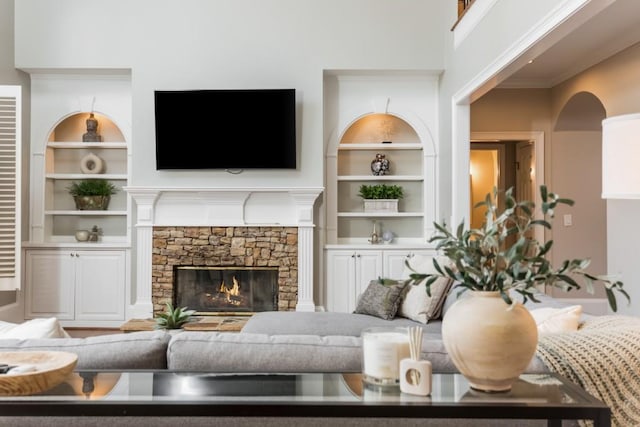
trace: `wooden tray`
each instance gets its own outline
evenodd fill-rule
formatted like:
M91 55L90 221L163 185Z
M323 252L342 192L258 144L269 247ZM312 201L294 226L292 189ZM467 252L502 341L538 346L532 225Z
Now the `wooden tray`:
M34 366L36 370L19 374L0 374L0 395L27 395L42 392L54 387L64 381L68 374L72 372L77 362L78 356L74 353L54 351L26 351L22 352L0 352L0 363L12 365L30 365Z

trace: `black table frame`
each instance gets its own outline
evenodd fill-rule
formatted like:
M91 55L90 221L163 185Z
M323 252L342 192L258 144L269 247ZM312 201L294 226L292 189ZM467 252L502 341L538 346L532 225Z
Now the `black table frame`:
M569 389L574 397L589 403L567 405L531 402L417 402L385 401L326 402L308 401L281 401L259 402L226 400L213 402L206 400L143 400L135 401L89 400L57 400L53 401L19 400L0 398L0 416L55 416L59 417L110 416L142 417L146 416L177 417L281 417L324 418L342 417L354 418L489 419L546 420L549 427L560 427L562 420L593 420L595 427L611 427L611 411L606 405L576 385L559 376L553 375ZM128 372L154 372L140 370ZM119 372L106 370L98 372Z

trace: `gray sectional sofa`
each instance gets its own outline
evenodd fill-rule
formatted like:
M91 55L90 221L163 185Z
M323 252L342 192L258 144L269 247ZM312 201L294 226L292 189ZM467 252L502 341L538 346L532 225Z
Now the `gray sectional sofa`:
M241 372L359 372L361 368L361 333L363 329L375 326L422 326L424 330L422 356L432 362L434 372L456 372L441 341L441 321L431 321L425 325L403 318L385 320L368 315L345 313L263 312L253 316L240 333L224 332L200 332L186 331L175 333L160 331L137 332L81 338L59 338L23 340L9 339L0 340L0 351L41 350L58 350L74 352L79 355L77 368L85 370L98 369L167 369L180 371ZM342 425L346 426L367 425L386 425L399 422L403 425L456 426L536 426L547 425L545 421L483 420L437 420L330 418L321 419L251 418L242 419L187 417L179 421L186 426L215 425L295 425L299 426ZM18 426L81 425L109 426L114 425L138 426L149 425L150 418L122 417L92 418L40 417L12 418L0 416L0 422ZM541 362L535 357L527 371L533 373L548 371ZM543 296L543 304L549 306L563 306L561 302ZM153 419L153 425L165 425L176 420ZM452 304L451 299L445 303L444 311ZM564 426L576 424L564 422Z
M74 352L79 355L77 369L160 369L228 372L359 372L361 368L361 333L364 328L379 326L421 326L424 331L422 357L432 362L434 372L447 373L456 371L443 345L441 338L441 320L436 320L423 324L399 317L389 320L361 314L320 312L262 312L253 316L240 333L226 332L204 332L186 331L175 333L160 331L138 332L82 338L16 339L0 339L0 351L41 350L57 350ZM544 372L548 369L535 357L526 371L532 373ZM539 306L562 307L563 302L541 295L542 302ZM452 292L445 303L444 312L450 306L455 298Z

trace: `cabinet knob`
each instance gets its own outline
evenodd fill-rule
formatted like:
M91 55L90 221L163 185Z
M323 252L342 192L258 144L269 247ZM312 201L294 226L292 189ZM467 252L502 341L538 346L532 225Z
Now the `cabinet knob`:
M79 253L77 253L76 252L75 257L79 257Z
M362 256L359 254L356 255L358 259L359 258Z
M351 258L355 258L355 254L353 254L352 253Z
M70 257L74 257L74 253L70 253Z

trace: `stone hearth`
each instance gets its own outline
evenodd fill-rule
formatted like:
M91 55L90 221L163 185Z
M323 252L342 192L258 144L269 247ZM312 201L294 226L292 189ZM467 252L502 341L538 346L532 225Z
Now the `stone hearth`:
M166 302L173 302L174 294L174 266L201 266L218 267L225 266L248 267L278 267L278 311L295 310L297 302L298 280L298 232L296 227L153 227L152 283L152 298L154 314L164 310Z

